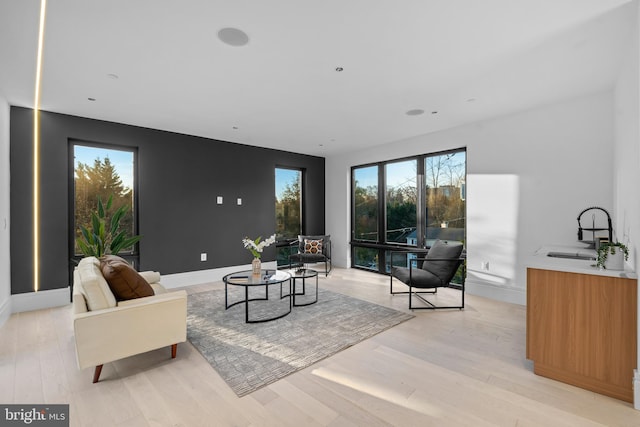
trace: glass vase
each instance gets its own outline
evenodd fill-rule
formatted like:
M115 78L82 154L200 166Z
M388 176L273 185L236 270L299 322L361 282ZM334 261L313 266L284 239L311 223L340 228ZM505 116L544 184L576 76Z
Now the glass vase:
M261 262L260 258L254 258L252 262L252 274L255 276L259 276L261 272Z

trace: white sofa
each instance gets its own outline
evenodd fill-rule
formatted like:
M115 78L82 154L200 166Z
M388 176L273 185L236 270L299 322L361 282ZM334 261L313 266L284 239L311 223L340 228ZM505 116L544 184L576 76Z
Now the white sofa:
M103 364L166 346L171 346L172 359L176 357L177 344L186 340L187 293L183 290L168 293L160 283L160 274L156 272L143 272L139 273L153 288L155 295L117 302L101 272L99 259L92 257L82 258L74 272L73 305L73 321L78 369L95 367L93 382L98 382Z

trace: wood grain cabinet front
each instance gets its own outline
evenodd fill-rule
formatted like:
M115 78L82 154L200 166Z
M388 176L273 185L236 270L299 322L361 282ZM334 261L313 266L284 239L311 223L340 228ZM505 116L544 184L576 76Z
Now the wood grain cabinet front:
M528 268L527 273L527 336L526 357L534 362L534 373L629 402L633 402L633 374L636 367L637 337L637 279L631 279Z

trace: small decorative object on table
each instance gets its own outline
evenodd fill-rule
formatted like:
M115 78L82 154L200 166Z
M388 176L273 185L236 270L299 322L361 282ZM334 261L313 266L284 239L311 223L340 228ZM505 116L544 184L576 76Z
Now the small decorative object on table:
M252 262L252 271L253 275L260 275L261 269L261 261L260 259L263 249L276 242L276 235L274 234L267 239L261 242L261 236L253 240L246 237L242 240L244 247L250 251L254 257L254 259Z
M628 260L628 250L627 246L620 242L610 243L612 242L607 242L600 245L597 251L597 267L602 269L617 270L624 270L624 260Z

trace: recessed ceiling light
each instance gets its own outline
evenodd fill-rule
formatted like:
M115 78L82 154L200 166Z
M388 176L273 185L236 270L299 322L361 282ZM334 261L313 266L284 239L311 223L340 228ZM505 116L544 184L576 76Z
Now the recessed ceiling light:
M413 110L409 110L404 114L411 116L415 116L420 115L424 113L424 110L420 109L411 109Z
M345 69L342 67L336 67L335 70L337 72L341 72Z
M229 28L224 28L218 31L218 37L222 42L231 46L237 47L246 45L249 41L248 35L243 31L239 29L235 28L227 27Z

